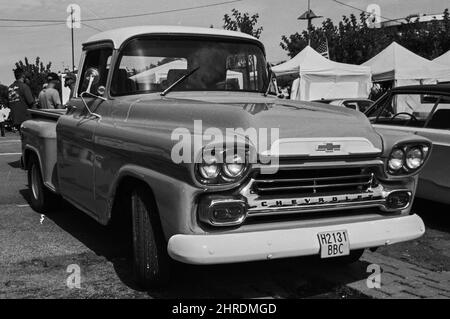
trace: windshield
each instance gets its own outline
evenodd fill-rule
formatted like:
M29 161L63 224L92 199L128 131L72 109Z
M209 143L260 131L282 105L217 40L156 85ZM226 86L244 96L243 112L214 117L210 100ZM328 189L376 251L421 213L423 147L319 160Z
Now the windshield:
M241 91L265 93L269 82L267 71L267 65L263 51L259 46L253 43L237 39L230 40L196 39L177 38L171 35L170 39L159 38L137 38L129 42L121 52L117 68L114 73L111 89L112 95L125 95L158 92L162 92L183 76L193 69L199 68L184 81L173 88L173 91Z

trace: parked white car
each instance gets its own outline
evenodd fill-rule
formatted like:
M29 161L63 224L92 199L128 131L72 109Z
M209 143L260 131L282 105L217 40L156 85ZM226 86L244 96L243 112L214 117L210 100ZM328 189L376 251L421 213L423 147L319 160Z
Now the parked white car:
M394 88L379 99L366 113L377 130L385 133L404 132L423 136L433 141L433 150L428 161L420 175L417 196L427 199L450 204L450 84L439 84L437 85L427 85L400 87Z
M364 113L366 111L372 106L374 102L373 101L369 99L357 98L350 98L346 99L329 99L315 100L314 102L324 103L327 104L346 107L355 110L357 110Z

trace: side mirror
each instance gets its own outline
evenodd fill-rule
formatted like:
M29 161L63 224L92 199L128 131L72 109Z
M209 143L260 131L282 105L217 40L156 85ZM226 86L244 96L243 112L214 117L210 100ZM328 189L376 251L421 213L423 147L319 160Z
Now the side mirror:
M99 86L97 90L98 95L100 96L104 96L104 95L106 91L106 87L104 86Z

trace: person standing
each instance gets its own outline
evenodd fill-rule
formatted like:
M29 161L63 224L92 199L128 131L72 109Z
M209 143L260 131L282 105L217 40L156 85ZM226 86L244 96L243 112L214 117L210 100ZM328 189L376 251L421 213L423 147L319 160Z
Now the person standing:
M20 130L20 125L25 121L30 118L30 116L27 110L31 108L34 103L34 99L30 87L26 83L26 74L24 70L19 68L13 71L16 79L14 83L9 86L8 95L9 105L11 110L11 114L13 123L13 130Z
M49 75L48 79L49 81L47 87L42 90L39 94L38 99L39 108L44 109L56 109L61 108L61 101L58 90L56 89L59 83L58 79L53 76L54 75Z
M69 72L65 75L64 80L64 86L69 88L70 89L70 93L69 98L70 100L72 98L74 94L74 90L76 81L76 76L74 73L70 72Z
M9 116L10 110L8 107L8 87L5 86L0 84L0 133L3 138L5 135L5 122L8 118Z

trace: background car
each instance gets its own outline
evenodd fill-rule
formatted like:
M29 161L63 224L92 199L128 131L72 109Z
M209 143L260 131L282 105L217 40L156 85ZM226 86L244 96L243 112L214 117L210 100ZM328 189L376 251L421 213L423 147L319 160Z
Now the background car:
M315 102L324 103L332 105L343 106L352 109L357 110L364 113L366 111L372 106L374 102L372 100L368 99L357 98L354 98L350 99L324 99L312 101Z
M426 137L433 142L433 149L429 160L420 175L417 196L428 199L450 204L450 84L438 84L400 87L394 88L384 95L365 113L374 125L376 129L384 132L401 131L407 133L412 133Z

